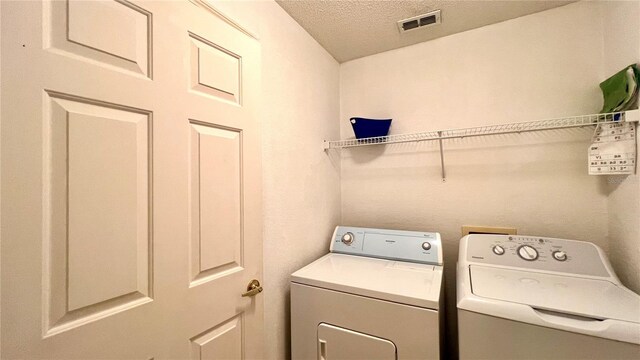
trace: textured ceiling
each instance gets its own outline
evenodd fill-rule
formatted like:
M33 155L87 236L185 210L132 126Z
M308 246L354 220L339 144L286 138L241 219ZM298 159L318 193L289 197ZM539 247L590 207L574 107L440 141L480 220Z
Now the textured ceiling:
M403 1L399 0L383 1L325 0L275 0L289 14L340 62L346 61L460 32L568 4L573 1L512 0L508 1ZM441 9L441 24L400 34L396 25L397 21L432 11Z

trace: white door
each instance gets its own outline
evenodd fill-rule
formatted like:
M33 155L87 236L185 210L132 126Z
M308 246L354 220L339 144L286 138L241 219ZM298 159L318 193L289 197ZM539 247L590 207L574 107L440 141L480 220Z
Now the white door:
M262 280L261 193L258 109L260 82L260 49L258 41L202 4L184 1L1 1L1 44L1 358L220 359L260 358L262 354L263 307L261 295L242 297L252 279Z

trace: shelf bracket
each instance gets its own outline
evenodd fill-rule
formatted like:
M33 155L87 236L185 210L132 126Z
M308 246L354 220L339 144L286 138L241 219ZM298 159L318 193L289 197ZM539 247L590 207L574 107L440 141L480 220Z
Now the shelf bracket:
M446 183L446 177L445 168L444 157L443 142L442 135L442 131L438 131L438 136L439 146L441 165L441 173L442 181Z

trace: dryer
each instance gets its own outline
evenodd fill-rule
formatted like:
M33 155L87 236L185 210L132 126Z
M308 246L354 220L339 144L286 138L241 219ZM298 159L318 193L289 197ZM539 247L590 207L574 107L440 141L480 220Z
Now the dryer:
M457 272L457 297L460 359L640 359L640 296L623 286L615 274L603 251L590 242L532 236L486 235L468 235L461 239Z
M442 309L443 256L440 235L433 232L418 232L337 226L330 241L330 253L292 274L291 279L291 338L293 359L331 359L440 359L443 314Z

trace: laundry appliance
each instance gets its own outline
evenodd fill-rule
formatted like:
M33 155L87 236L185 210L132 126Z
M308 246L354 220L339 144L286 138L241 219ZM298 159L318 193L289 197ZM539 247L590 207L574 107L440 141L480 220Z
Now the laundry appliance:
M330 241L330 253L292 274L291 279L291 326L292 358L297 360L308 359L394 359L439 359L442 347L443 299L443 259L441 239L439 233L377 229L337 226Z
M615 274L604 252L597 246L589 242L532 236L488 235L468 235L461 239L457 269L457 293L459 348L460 359L640 359L640 296L623 286Z

